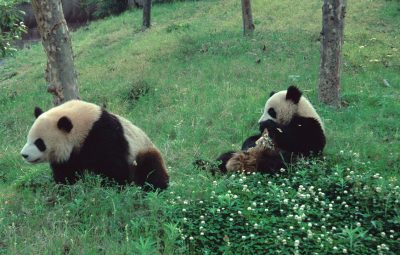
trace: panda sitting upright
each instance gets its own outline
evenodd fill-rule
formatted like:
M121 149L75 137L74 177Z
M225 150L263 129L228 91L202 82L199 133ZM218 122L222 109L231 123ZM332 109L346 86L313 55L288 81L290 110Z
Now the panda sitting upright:
M72 100L44 112L40 108L36 107L34 112L36 119L29 132L26 145L22 149L21 154L26 161L30 163L49 162L56 182L63 184L76 182L78 176L87 170L111 179L120 185L134 183L142 187L146 182L156 188L163 189L167 188L169 179L162 156L159 151L144 132L127 120L117 115L111 113L94 104L78 100Z
M264 112L259 120L260 130L260 134L255 135L250 137L245 140L242 146L242 151L238 152L228 152L221 155L217 159L220 163L219 168L222 172L243 171L251 172L255 171L267 173L273 173L285 166L285 163L292 163L297 157L301 156L305 157L322 152L326 142L324 127L321 119L309 101L303 96L301 91L296 86L290 86L287 90L281 91L276 93L272 92L265 105ZM264 143L259 141L264 139Z

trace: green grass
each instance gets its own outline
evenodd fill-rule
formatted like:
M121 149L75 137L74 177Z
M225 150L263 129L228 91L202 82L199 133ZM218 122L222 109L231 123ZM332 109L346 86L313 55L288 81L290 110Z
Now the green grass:
M127 118L147 132L163 153L171 175L171 185L167 192L143 194L136 186L120 191L112 187L102 187L99 180L91 176L73 186L59 187L52 182L48 165L33 166L24 163L19 154L33 119L33 107L37 105L45 109L51 108L51 96L47 93L43 75L46 64L45 55L39 43L18 52L0 68L0 252L11 254L244 254L280 250L283 255L296 253L295 240L300 240L298 251L302 254L341 254L345 248L349 254L399 254L400 222L398 179L400 175L400 18L399 3L395 1L349 1L345 29L344 55L342 73L342 96L347 106L337 110L319 104L316 100L316 87L319 69L319 35L321 27L321 1L272 1L252 0L256 32L252 38L242 37L240 1L205 1L155 5L152 13L153 28L141 33L141 11L133 11L92 23L71 34L81 95L84 100L106 105L107 109ZM198 158L212 159L225 150L239 149L242 141L257 130L257 121L270 90L282 90L293 83L299 86L317 109L325 123L328 141L325 152L326 161L299 165L281 176L248 176L244 183L242 177L215 176L193 169L192 162ZM318 188L327 196L322 199L327 204L342 196L352 210L335 204L334 214L322 224L327 209L316 202L302 200L295 194L300 185ZM299 223L287 218L295 204L320 208L324 211L307 210L306 218ZM146 88L149 92L137 100L133 100L137 88ZM207 218L204 235L200 234L201 216ZM253 211L245 211L254 202L260 207ZM256 231L244 223L261 225ZM240 210L244 215L238 218L230 216ZM389 81L391 87L384 87L383 78ZM249 192L244 191L243 185L248 185ZM217 214L223 207L227 213ZM307 230L314 232L310 238Z

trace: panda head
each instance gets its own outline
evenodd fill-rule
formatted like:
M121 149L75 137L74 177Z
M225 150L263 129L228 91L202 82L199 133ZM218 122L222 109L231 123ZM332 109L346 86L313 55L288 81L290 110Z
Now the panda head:
M301 117L308 117L316 119L322 126L321 120L314 108L308 100L303 96L301 91L295 86L290 86L287 90L276 92L271 92L270 97L267 101L265 105L264 111L261 117L258 122L260 123L268 120L272 120L278 124L283 125L288 125L292 119L296 116Z
M72 151L82 145L93 124L99 117L101 111L99 107L95 105L81 101L73 100L44 112L40 108L36 107L34 113L36 119L29 132L27 138L27 142L21 151L21 155L28 163L53 162L63 162L69 159Z

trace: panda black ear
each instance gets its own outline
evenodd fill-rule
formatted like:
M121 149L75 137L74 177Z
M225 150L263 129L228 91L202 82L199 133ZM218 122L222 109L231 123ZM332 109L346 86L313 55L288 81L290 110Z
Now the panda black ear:
M37 107L35 107L34 112L35 119L36 118L38 118L43 112L43 110L41 108Z
M289 86L289 88L287 90L286 96L286 100L290 100L294 103L297 104L299 101L302 95L302 93L297 87L292 85L293 86Z
M58 121L57 126L59 129L64 131L68 133L72 130L73 126L71 121L68 117L65 116L61 117Z
M270 97L272 97L275 93L275 91L271 91L271 92L269 96Z

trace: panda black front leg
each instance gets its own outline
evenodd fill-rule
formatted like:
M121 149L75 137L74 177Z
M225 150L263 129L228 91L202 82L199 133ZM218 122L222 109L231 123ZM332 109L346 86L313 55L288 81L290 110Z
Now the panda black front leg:
M277 123L272 120L269 119L269 120L264 121L260 123L260 132L263 133L266 128L268 131L269 137L273 139L280 133L282 133L282 129L280 128L279 127Z
M248 149L256 146L256 141L261 137L262 133L261 131L261 134L255 135L249 137L243 142L241 150L245 151L248 150Z
M52 172L54 181L58 184L73 184L77 181L78 177L77 174L79 173L76 171L71 169L68 165L60 164L53 163L52 165L51 163Z

